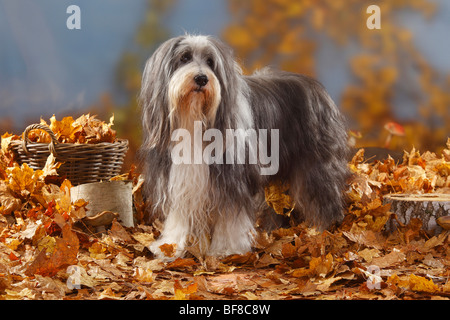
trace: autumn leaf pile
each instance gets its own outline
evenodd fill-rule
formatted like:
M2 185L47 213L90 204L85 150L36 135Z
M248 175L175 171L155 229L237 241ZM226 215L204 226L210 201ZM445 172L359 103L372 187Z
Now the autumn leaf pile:
M70 202L71 183L67 180L61 181L45 178L55 174L54 165L50 160L44 169L34 171L25 164L19 166L12 161L8 148L2 148L0 158L0 299L299 299L450 299L450 232L445 230L435 235L429 235L421 229L419 221L413 219L408 225L398 225L389 233L385 226L396 219L381 199L384 194L395 192L427 193L432 192L450 193L450 138L441 157L428 152L421 154L415 150L405 153L402 164L397 164L390 158L382 162L364 159L363 150L359 151L348 165L354 174L349 182L347 213L342 224L329 231L319 232L302 224L269 232L259 230L252 252L220 258L201 256L193 246L186 258L179 258L168 262L153 258L147 247L159 234L161 226L157 223L150 226L143 223L142 201L139 176L132 170L124 177L134 182L134 201L137 222L136 227L126 228L114 220L105 233L95 233L82 226L86 213L86 201ZM286 187L282 185L266 189L267 202L281 214L290 212L291 203L285 193ZM170 243L161 248L169 258L175 249ZM61 130L61 137L77 137L73 130Z
M116 132L111 127L114 123L114 116L111 117L109 123L96 119L96 115L84 114L75 120L72 116L65 117L59 122L54 115L50 118L50 123L48 123L43 119L40 120L40 124L48 126L53 132L60 143L84 143L93 144L101 142L114 142L116 137ZM30 132L29 137L30 141L37 143L51 143L51 137L43 131L35 129Z

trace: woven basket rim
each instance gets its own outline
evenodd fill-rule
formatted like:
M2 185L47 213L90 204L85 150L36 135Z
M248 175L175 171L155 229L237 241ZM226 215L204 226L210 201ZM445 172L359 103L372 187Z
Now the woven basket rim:
M110 142L88 143L63 143L59 142L55 144L55 148L58 148L58 146L71 147L90 147L94 148L97 146L103 146L116 145L127 144L130 142L126 139L117 138L114 142ZM44 146L49 147L47 146L51 143L41 143L31 142L26 144L28 145L26 146ZM22 139L18 140L12 140L10 144L13 145L20 145L24 144Z

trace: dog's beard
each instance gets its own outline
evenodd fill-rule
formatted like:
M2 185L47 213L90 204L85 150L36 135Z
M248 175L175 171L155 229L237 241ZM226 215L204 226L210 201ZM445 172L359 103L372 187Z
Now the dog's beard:
M201 87L195 83L194 78L199 72L198 68L194 66L187 66L175 72L169 83L169 118L171 131L180 128L188 129L192 134L195 121L201 121L205 127L210 127L214 125L215 117L220 101L221 91L219 82L215 75L210 71L204 71L209 81L205 86Z

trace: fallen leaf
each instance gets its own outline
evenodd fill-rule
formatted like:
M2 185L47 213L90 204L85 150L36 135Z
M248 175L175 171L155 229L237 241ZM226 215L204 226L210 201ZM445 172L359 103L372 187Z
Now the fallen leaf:
M403 262L405 260L406 256L404 253L398 250L394 249L388 254L381 257L376 257L372 259L371 264L377 266L381 269L395 266L396 265Z
M139 267L135 267L133 276L136 280L140 282L144 282L149 283L153 281L153 271L150 269L146 269Z
M187 287L183 287L179 281L175 279L174 288L174 295L173 299L176 300L189 300L192 294L196 293L198 289L198 286L196 282L187 285Z
M167 264L166 269L172 270L179 269L184 269L193 266L197 264L193 259L189 258L178 258L174 260L174 261Z
M117 220L118 219L114 219L113 221L112 219L112 225L110 230L109 231L110 236L115 240L117 240L124 243L133 242L132 238L125 229Z
M436 220L437 224L439 224L443 229L450 230L450 216L444 216L440 217Z
M429 280L423 277L412 274L406 278L400 278L396 273L388 278L387 283L395 284L400 287L407 288L413 291L422 292L426 292L433 293L438 291L439 287L435 284L434 284L432 280Z
M135 232L130 235L133 237L133 238L145 247L148 247L155 239L153 233L147 233Z
M25 274L30 275L39 274L45 276L53 276L60 270L69 265L76 264L77 260L77 255L79 247L79 242L76 234L71 231L71 225L67 223L62 229L62 238L56 238L56 243L53 252L49 254L44 250L40 251L39 253L32 262L26 269Z
M321 291L324 292L328 291L331 285L336 282L342 279L342 278L338 276L339 277L333 277L329 278L319 281L316 288Z
M360 256L367 262L370 263L373 259L374 258L380 257L380 251L377 249L371 249L365 248L367 249L362 250L356 253Z
M94 242L89 248L90 256L95 259L104 259L106 256L107 251L107 247L100 242Z
M4 215L8 215L21 208L22 204L20 200L16 198L9 192L7 187L5 183L0 181L0 213Z
M383 240L384 240L382 236L370 230L362 230L361 232L357 233L350 232L344 231L343 234L350 240L359 244L369 247L377 249L381 249Z
M158 247L164 255L165 257L169 257L169 258L174 256L176 252L176 249L177 245L175 244L168 244L166 243Z
M265 195L266 203L274 209L277 214L289 216L294 208L294 204L292 199L286 192L289 188L289 186L278 181L278 182L270 184L269 186L265 188Z
M8 180L8 188L13 192L23 197L27 197L35 191L35 187L37 186L39 177L44 173L40 170L34 170L27 165L29 164L23 163L20 167L16 162L12 168L7 168Z

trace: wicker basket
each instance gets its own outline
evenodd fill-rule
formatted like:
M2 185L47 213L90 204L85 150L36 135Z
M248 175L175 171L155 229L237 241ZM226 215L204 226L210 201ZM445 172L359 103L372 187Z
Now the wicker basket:
M95 144L85 144L59 143L54 133L48 126L39 124L34 124L27 127L24 132L24 139L21 141L12 142L11 146L17 157L16 159L19 164L26 163L35 170L43 168L51 151L55 157L57 162L63 163L58 170L58 174L69 179L74 186L86 183L105 181L120 173L123 163L124 158L128 149L128 140L120 139L113 143L109 143L103 142ZM41 129L48 133L53 141L49 144L45 143L34 143L29 140L28 133L34 129Z

